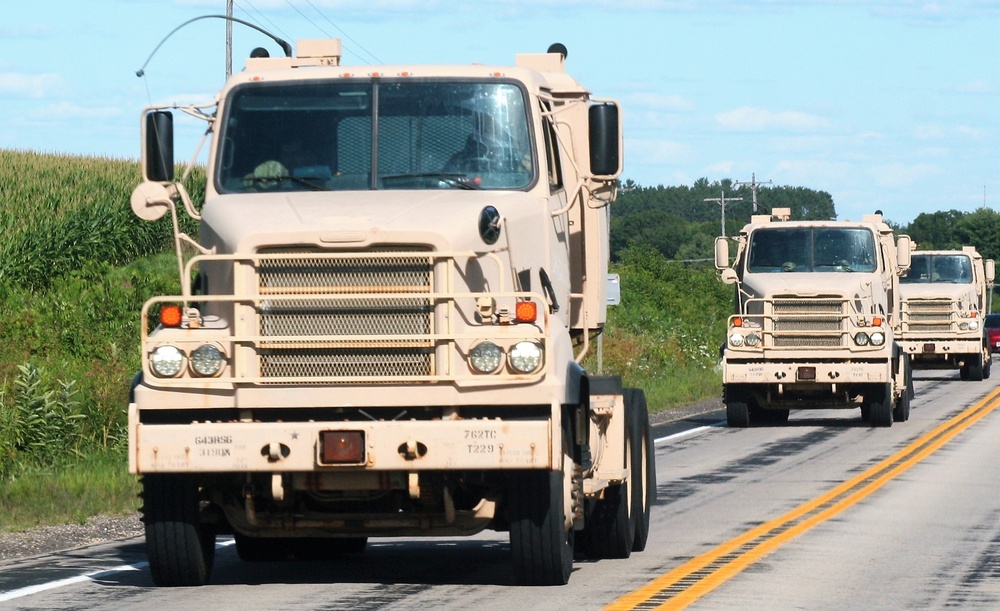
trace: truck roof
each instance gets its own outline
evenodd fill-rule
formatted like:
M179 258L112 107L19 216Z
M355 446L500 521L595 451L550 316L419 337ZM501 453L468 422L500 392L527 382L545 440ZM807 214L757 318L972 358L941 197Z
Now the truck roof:
M589 91L564 71L565 56L559 53L519 54L515 56L515 64L506 66L478 64L451 65L445 64L409 64L344 66L340 62L340 39L298 40L296 57L249 57L243 71L232 75L227 88L247 82L282 81L341 78L496 78L510 78L524 83L529 89L550 91L555 94L588 95Z

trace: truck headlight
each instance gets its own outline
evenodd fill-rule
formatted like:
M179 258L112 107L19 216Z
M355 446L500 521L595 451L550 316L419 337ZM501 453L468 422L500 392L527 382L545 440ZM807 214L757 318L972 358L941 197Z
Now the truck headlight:
M469 362L473 369L481 373L493 373L499 368L503 360L503 352L501 348L492 342L484 341L473 347L469 354Z
M192 352L190 356L191 369L198 375L208 377L216 375L222 368L225 361L224 355L216 346L209 344L204 344Z
M974 331L979 329L979 322L974 320L969 322L969 329Z
M536 371L540 366L542 362L543 351L540 345L531 341L518 342L510 351L509 356L509 362L511 367L516 371L520 373L530 373Z
M873 332L870 336L871 343L875 346L882 346L885 342L885 337L884 333L880 332Z
M863 332L859 332L854 335L853 339L856 345L861 346L867 346L871 343L871 339L867 333Z
M181 370L183 366L184 354L176 347L172 345L161 345L154 349L150 356L150 364L153 371L158 377L175 377Z
M751 347L755 347L759 345L761 340L759 335L755 333L751 333L746 336L745 341L746 346Z
M737 333L732 333L729 337L729 344L734 347L739 347L743 346L744 342L744 337L741 333L735 332Z

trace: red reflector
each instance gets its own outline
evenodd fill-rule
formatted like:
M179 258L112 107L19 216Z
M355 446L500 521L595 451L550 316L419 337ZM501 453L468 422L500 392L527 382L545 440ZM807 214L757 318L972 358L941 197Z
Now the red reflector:
M359 464L364 462L365 456L364 431L321 431L320 436L320 463L325 464Z
M535 302L531 301L521 301L516 304L515 316L518 322L534 322L537 317L537 306Z
M180 306L169 304L161 306L159 316L161 324L166 327L179 327L182 319L182 311Z

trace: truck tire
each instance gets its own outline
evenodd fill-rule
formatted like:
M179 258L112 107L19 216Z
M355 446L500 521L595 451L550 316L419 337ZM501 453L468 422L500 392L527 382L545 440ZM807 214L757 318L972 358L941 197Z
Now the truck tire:
M893 411L893 420L896 422L904 422L909 419L910 411L911 395L910 388L912 384L912 366L908 355L903 355L904 363L903 367L904 387L899 398L896 401Z
M289 538L261 537L255 537L234 533L234 542L238 557L244 562L268 562L283 561L287 559L291 552L293 540Z
M198 485L193 478L180 474L151 474L143 477L142 484L143 516L145 527L146 548L153 580L156 585L169 587L186 586L201 586L209 581L213 565L215 552L215 533L213 528L201 521Z
M984 349L984 354L983 379L989 379L991 374L992 356L988 350Z
M746 428L750 426L750 413L749 406L746 400L734 400L726 401L727 426L731 428Z
M893 420L893 406L891 382L877 387L873 387L869 394L865 395L864 400L868 405L870 412L870 425L874 427L891 427Z
M968 362L968 374L967 379L970 381L982 381L984 378L984 358L982 352L976 355L972 355Z
M651 507L656 499L655 449L648 414L648 409L644 393L641 389L625 389L626 394L632 391L632 403L634 407L629 414L629 395L625 394L627 423L632 430L631 458L631 489L632 493L631 512L631 520L634 532L631 551L643 551L646 547L649 531Z
M510 543L515 581L518 585L547 586L567 584L572 569L575 533L571 526L567 528L564 499L573 492L575 468L569 451L564 448L563 471L532 471L513 473L509 479L508 496L510 519Z
M624 445L625 467L631 473L626 480L618 484L611 484L604 491L603 498L596 499L589 505L585 521L585 528L578 540L583 546L583 556L592 560L611 558L628 558L632 550L635 533L635 525L632 506L634 502L633 486L635 485L635 450L636 440L632 417L635 410L635 396L634 389L623 389L624 409L624 433L622 441Z

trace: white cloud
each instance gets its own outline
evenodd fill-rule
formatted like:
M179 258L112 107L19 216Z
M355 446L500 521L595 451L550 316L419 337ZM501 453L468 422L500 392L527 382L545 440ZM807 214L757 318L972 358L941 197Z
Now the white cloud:
M57 87L61 85L62 81L58 75L52 74L43 74L31 75L14 72L0 73L0 95L7 94L37 98L43 97Z
M676 164L686 161L690 156L690 147L680 143L663 140L652 140L630 139L626 138L625 145L625 153L629 166L633 160L639 161L638 165Z
M893 163L889 164L878 165L871 167L869 173L872 181L877 187L896 188L909 186L914 183L941 175L944 171L938 166L925 163L908 164Z
M984 80L977 80L962 84L957 87L957 92L965 94L973 94L977 95L986 94L992 94L997 92L996 88L990 83Z
M805 131L823 129L829 127L829 121L821 117L798 111L788 111L774 112L764 109L749 107L741 107L730 111L719 113L715 116L716 122L723 129L746 132L779 131Z
M623 99L623 104L626 104L628 108L638 107L639 108L648 108L665 112L683 112L695 110L696 106L695 103L689 99L679 95L648 93L637 93L629 95Z
M99 119L120 116L125 113L121 108L113 107L86 107L78 105L75 102L63 101L44 107L34 114L44 117L59 117L60 121L68 118L81 119Z

